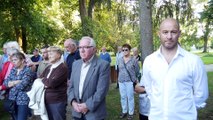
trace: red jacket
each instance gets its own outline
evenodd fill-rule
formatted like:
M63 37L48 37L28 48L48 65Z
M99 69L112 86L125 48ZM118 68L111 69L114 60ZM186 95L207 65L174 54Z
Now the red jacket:
M0 73L0 86L2 86L2 90L6 90L6 86L4 84L3 86L4 79L8 70L9 66L11 63L10 61L6 61L8 62L4 63L2 70Z

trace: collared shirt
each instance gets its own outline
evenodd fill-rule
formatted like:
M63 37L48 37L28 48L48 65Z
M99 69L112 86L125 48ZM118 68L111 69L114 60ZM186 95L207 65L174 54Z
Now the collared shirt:
M95 57L93 56L92 56L89 61L85 62L83 62L81 69L80 79L79 86L79 98L81 99L83 91L84 82L86 78L86 76L91 65L91 60Z
M170 63L168 64L160 51L160 49L147 57L144 62L143 67L143 79L145 84L145 88L150 98L151 105L149 119L152 120L197 120L197 112L196 108L205 107L205 102L208 97L208 90L207 75L203 63L199 57L188 52L183 49L179 46L178 47L176 54Z
M133 57L131 57L129 61L126 63L124 61L123 57L119 59L119 66L118 64L119 70L118 81L122 83L125 82L135 82L138 78L136 77L136 73L140 72L139 71L139 65L137 60ZM126 69L125 67L126 65Z

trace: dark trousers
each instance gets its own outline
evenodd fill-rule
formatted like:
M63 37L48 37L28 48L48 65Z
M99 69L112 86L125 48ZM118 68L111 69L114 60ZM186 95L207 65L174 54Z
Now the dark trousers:
M116 88L119 88L118 77L119 73L119 69L117 65L117 71L116 69L117 75L117 84Z
M148 120L148 116L144 116L146 115L139 114L139 120Z
M28 119L30 108L29 110L28 105L17 105L16 108L17 106L16 112L15 112L12 114L11 115L13 119L14 120L27 120L27 117Z
M66 120L66 107L67 103L66 102L62 102L60 103L50 104L46 104L46 108L48 115L49 120Z

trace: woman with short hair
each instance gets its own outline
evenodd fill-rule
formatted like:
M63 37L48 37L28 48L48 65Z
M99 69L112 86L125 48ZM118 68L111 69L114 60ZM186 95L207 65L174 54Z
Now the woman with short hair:
M29 99L26 93L28 91L31 89L31 86L33 82L32 75L32 73L30 69L25 63L25 56L23 53L19 52L16 52L18 53L14 53L11 57L11 60L14 66L5 80L3 84L9 89L9 94L8 99L10 100L14 100L16 104L15 109L16 110L11 113L13 120L27 120L30 110L28 107Z
M48 49L48 53L49 61L51 64L52 65L48 66L40 76L44 84L46 90L45 91L45 98L44 96L45 101L45 105L48 115L49 120L66 120L66 114L67 96L67 81L68 69L61 59L63 52L59 47L54 46L50 46Z

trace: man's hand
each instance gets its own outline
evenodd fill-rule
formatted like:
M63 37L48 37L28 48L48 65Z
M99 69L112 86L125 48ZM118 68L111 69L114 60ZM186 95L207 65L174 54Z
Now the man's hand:
M78 104L74 99L71 104L75 111L77 112L81 112L79 108Z
M85 103L80 103L82 104L78 104L79 110L82 112L80 113L86 114L88 111L88 109Z
M145 93L145 88L143 86L139 86L139 85L138 83L135 87L135 92L138 93Z

